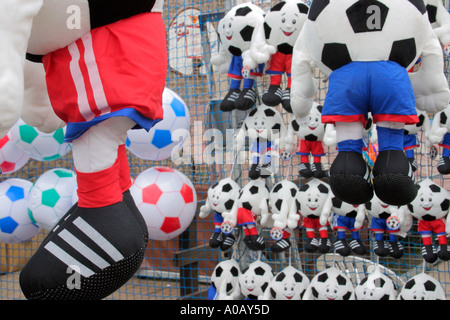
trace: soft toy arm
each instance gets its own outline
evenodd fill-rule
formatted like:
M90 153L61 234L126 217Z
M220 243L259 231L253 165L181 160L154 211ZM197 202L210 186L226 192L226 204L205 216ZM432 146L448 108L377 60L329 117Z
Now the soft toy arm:
M292 58L291 71L291 106L294 114L298 121L307 117L312 107L314 97L318 87L317 82L314 78L312 73L313 65L312 59L306 43L306 36L308 31L307 24L305 24L294 46Z
M411 229L413 220L411 214L407 208L407 206L402 206L398 208L394 207L391 208L391 215L394 216L398 217L400 221L400 230L399 235L403 237L405 237L408 231Z
M288 218L290 209L288 205L288 201L285 197L282 201L282 204L280 209L278 213L272 215L272 217L274 221L274 227L276 227L282 229L286 228L288 222Z
M359 205L358 207L357 214L356 216L354 225L355 229L360 229L362 226L366 215L365 213L365 209L364 205Z
M243 128L241 128L236 135L235 138L236 151L238 151L239 152L243 147L245 143L246 132L248 132ZM242 125L245 126L245 124Z
M450 14L445 8L442 2L440 1L436 1L437 10L436 15L436 22L437 22L439 26L433 29L439 39L440 43L445 47L450 43Z
M443 140L444 136L447 132L447 129L440 124L440 120L442 113L446 111L444 109L444 111L436 113L433 120L428 133L427 140L432 144L439 143Z
M211 211L211 204L208 197L207 199L206 197L205 204L202 206L201 206L199 214L199 217L203 219L207 217Z
M263 227L267 226L267 224L269 220L269 215L270 215L267 203L267 198L265 198L261 200L260 207L261 217L260 221L260 225Z
M290 153L293 149L297 141L297 136L292 124L292 121L295 121L295 119L292 119L289 123L287 130L287 132L284 140L285 150Z
M223 45L219 45L219 51L217 55L212 56L210 61L212 65L216 67L219 74L225 74L228 72L230 65L232 57L231 53L225 49Z
M334 125L335 124L326 124L325 127L323 142L326 146L330 147L335 145L337 144L337 140L336 129Z
M429 118L427 114L425 114L425 116L423 124L424 138L425 136L425 144L427 150L432 144L429 139L429 136L431 128L431 123Z
M265 37L264 26L264 22L258 24L253 33L248 57L243 56L243 63L248 66L251 68L255 68L258 64L267 63L272 55L276 52L276 48L274 46L267 44ZM248 60L247 65L246 62L246 57ZM251 65L248 63L252 63Z
M421 66L417 72L410 73L410 78L414 91L416 102L416 108L430 113L434 114L442 110L448 106L450 98L450 92L447 80L443 71L444 70L442 49L437 38L429 24L428 30L424 30L424 32L428 32L428 41L421 53Z
M287 226L292 229L295 229L298 225L299 219L300 221L300 216L297 209L297 205L295 200L293 198L293 202L292 200L287 221Z
M320 215L320 219L319 221L322 226L325 226L328 222L330 215L331 217L332 209L332 196L330 193L324 204L324 206Z

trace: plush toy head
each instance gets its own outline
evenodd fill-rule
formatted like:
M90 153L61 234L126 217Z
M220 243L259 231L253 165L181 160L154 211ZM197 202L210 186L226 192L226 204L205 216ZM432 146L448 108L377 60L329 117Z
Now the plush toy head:
M243 52L249 50L254 30L258 25L262 24L264 18L263 16L264 12L261 8L249 2L234 6L219 22L217 30L219 35L221 44L233 55L237 56L241 56Z
M395 61L407 69L411 68L417 60L422 51L427 35L422 31L430 28L423 1L394 1L384 0L364 1L342 0L340 1L313 1L309 11L308 19L305 23L304 27L310 53L314 62L325 74L329 74L334 70L352 61L379 61L386 60Z
M230 178L226 178L221 180L208 189L208 200L211 205L211 209L219 213L231 210L231 209L239 195L240 188L238 184L234 180Z
M243 126L244 130L248 133L250 140L254 140L258 138L269 140L278 138L283 139L286 134L286 128L284 122L280 113L274 108L265 105L261 105L256 108L250 111L244 122Z
M299 188L299 191L297 196L297 200L299 207L300 214L305 217L319 217L321 214L326 201L330 195L330 189L328 184L318 179L314 178Z
M221 286L226 285L226 294L230 295L237 289L239 285L238 283L240 274L240 270L237 261L232 259L222 261L216 265L211 276L211 283L218 293Z
M398 297L398 300L446 300L446 295L444 290L441 285L437 280L430 276L424 273L421 273L408 280L402 289Z
M389 218L391 214L389 210L390 205L387 204L383 202L374 194L374 195L370 202L366 203L365 207L369 215L376 218L380 218L385 219Z
M394 300L397 295L396 287L392 280L387 276L379 271L378 267L376 270L369 274L356 286L355 291L355 296L356 300Z
M239 277L239 281L241 292L243 296L249 299L258 299L258 297L263 295L273 277L272 269L269 264L258 260L251 263L246 271L242 273Z
M298 190L296 184L288 180L283 180L275 184L269 194L269 203L272 209L272 213L281 213L283 205L283 201L289 202L288 209L290 206L290 199L295 200Z
M258 215L261 214L261 202L263 201L268 202L269 191L266 186L264 181L260 179L255 180L251 180L241 189L238 200L237 206L242 207L253 212Z
M279 52L286 54L291 54L295 43L306 19L309 7L303 0L287 0L286 1L282 1L272 7L270 11L266 13L264 20L264 25L265 37L268 44L276 47Z
M358 211L358 205L353 205L346 202L344 202L335 196L333 196L332 199L333 212L341 216L349 217L354 219L357 215Z
M270 284L270 288L269 293L271 298L275 300L301 300L306 290L310 283L310 281L306 275L302 272L292 266L288 266L277 274L275 275Z
M334 267L330 267L318 273L312 280L304 296L303 300L354 300L354 289L351 280L341 271Z
M418 194L414 200L409 204L407 206L412 215L418 219L428 221L445 217L449 211L450 203L450 195L446 190L433 182L429 179L424 179L419 184Z
M294 118L292 124L294 129L297 133L301 140L302 139L310 141L322 141L324 136L325 129L325 125L321 121L321 114L323 106L313 101L313 105L311 109L307 119L308 121L307 125L299 125Z

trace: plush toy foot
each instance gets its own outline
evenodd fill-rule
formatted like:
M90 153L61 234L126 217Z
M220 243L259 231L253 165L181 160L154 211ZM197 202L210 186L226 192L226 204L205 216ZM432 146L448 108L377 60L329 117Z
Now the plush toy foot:
M373 172L373 180L374 190L379 199L384 202L391 205L405 205L413 201L417 194L417 186L414 180L414 175L411 166L406 157L403 151L397 150L386 150L380 152L375 162Z
M261 174L261 169L259 165L257 164L252 164L252 165L249 171L249 178L253 180L260 178Z
M226 235L224 240L220 247L222 251L226 251L230 249L233 245L235 243L235 239L234 235L230 234L231 235Z
M389 248L386 248L385 243L383 240L376 240L374 243L373 249L375 254L379 257L385 257L389 255Z
M214 249L219 248L223 242L224 241L224 237L223 233L219 232L213 232L209 240L209 246Z
M450 260L450 251L447 244L440 244L437 252L438 258L444 261L446 261Z
M402 243L397 241L393 241L389 242L389 252L390 256L394 258L394 259L398 259L402 257L404 253L404 251Z
M305 247L305 251L309 253L313 253L317 251L319 243L319 241L315 238L309 238L306 240Z
M423 246L422 247L422 255L425 261L429 263L433 263L437 260L438 256L436 253L435 248L431 245L425 245Z
M415 158L407 158L409 163L410 163L411 167L414 173L415 172L416 172L418 168L417 162L416 162Z
M318 247L318 251L323 254L328 252L331 248L331 241L327 238L321 238L320 241L320 243Z
M298 166L298 171L299 175L305 178L311 178L313 175L313 171L312 173L311 167L309 163L300 163L299 168Z
M337 253L341 255L342 256L349 256L351 252L351 248L350 247L345 239L337 239L334 243L334 247Z
M272 175L273 174L272 169L272 167L270 163L266 164L263 164L261 167L260 173L260 177L265 178L266 178Z
M353 252L358 255L363 255L367 253L367 250L361 239L355 239L351 240L349 245L352 251Z
M322 164L323 163L313 163L311 166L312 175L316 178L320 179L321 178L325 177L326 173Z
M281 102L283 109L289 113L292 113L292 109L290 101L290 88L287 88L283 93Z
M149 238L148 229L146 222L144 218L137 207L129 189L123 193L123 201L124 203L131 212L136 220L136 221L141 229L141 230L144 235L146 243L147 242Z
M373 196L373 189L370 178L370 169L360 153L349 151L344 151L338 153L330 168L329 184L334 195L341 200L350 204L362 204L370 201Z
M140 266L144 257L147 241L147 237L135 216L128 208L124 201L109 206L98 208L77 208L54 228L52 233L48 235L36 252L24 267L20 275L20 285L26 299L103 299L118 289L132 277Z
M263 94L262 99L263 103L268 106L276 106L280 104L282 100L282 91L280 86L278 85L270 85L266 92Z
M441 157L437 165L437 168L438 172L444 175L450 174L450 158L448 157Z
M281 239L279 240L273 244L272 243L271 249L272 251L278 253L287 250L291 245L291 243L289 239Z
M220 105L220 110L224 112L228 112L233 110L237 107L235 107L235 103L238 98L241 91L240 89L230 89L229 91L222 101Z
M245 237L244 238L244 242L247 247L251 250L256 251L263 250L265 247L264 239L261 236L257 235L250 235Z
M251 108L255 105L256 101L256 94L255 89L252 88L248 89L243 89L239 95L235 103L235 107L239 110L247 110Z

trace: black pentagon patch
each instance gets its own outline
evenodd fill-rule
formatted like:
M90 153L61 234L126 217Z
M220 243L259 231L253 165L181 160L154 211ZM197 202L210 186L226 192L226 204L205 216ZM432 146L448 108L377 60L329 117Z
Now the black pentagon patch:
M246 209L251 211L252 209L252 207L250 203L248 202L243 202L242 205L242 207Z
M423 0L409 0L409 2L417 8L421 14L424 14L426 12L426 8Z
M327 281L328 279L328 274L325 272L321 274L317 277L318 282L322 282L323 283Z
M247 25L247 26L243 28L240 32L242 39L247 42L250 41L251 41L252 35L253 35L254 27Z
M441 210L443 211L447 211L449 209L450 205L450 201L449 199L445 199L440 205L441 206Z
M255 109L253 109L249 112L248 117L253 117L257 111L256 107Z
M343 296L343 300L349 300L351 297L352 293L350 291L348 292Z
M253 10L249 7L247 6L243 6L245 7L242 7L236 10L236 14L234 15L239 16L245 16Z
M300 202L296 199L295 201L297 209L297 211L301 211L301 206Z
M259 188L256 186L252 186L249 190L249 192L253 195L257 194L259 192Z
M435 291L436 287L435 283L432 283L434 282L428 280L428 281L425 282L424 285L426 291Z
M329 5L330 1L331 0L314 0L311 5L308 15L308 19L312 21L315 21L323 10Z
M322 113L323 107L322 105L317 105L317 110L321 113Z
M218 183L218 182L215 183L209 188L214 189L216 186L217 188Z
M271 117L275 116L275 111L273 109L269 108L268 108L264 110L264 114L269 117Z
M228 292L233 289L233 285L231 283L227 283L226 290L226 292Z
M281 210L281 208L283 200L280 199L276 201L275 206L278 210Z
M232 188L231 184L227 183L228 184L223 185L222 190L222 192L228 192L232 190Z
M337 279L338 284L343 286L346 285L347 281L346 280L343 276L339 275L338 275L336 279Z
M297 5L299 12L303 14L307 14L309 10L309 8L306 4L302 3L297 3Z
M381 300L390 300L390 298L388 294L384 294L380 299Z
M371 202L367 202L366 204L365 202L365 207L367 210L371 210L372 206L372 203Z
M220 277L223 271L223 268L220 266L216 268L215 273L217 277Z
M235 267L234 266L230 269L230 273L235 277L237 277L239 274L239 270Z
M271 32L272 28L265 22L264 21L263 28L264 26L265 39L269 39L270 37Z
M396 62L405 68L413 62L417 53L416 49L415 38L410 38L408 39L394 41L390 53L389 60Z
M293 46L288 43L283 43L279 45L278 44L277 48L279 52L286 55L291 54L292 54L293 50Z
M437 7L433 5L428 5L430 4L426 5L426 9L428 14L428 19L430 23L434 23L437 22L436 16L437 14Z
M328 194L329 190L325 185L321 184L320 183L317 187L320 193Z
M388 212L383 212L379 214L379 218L384 219L386 219L390 217L392 215Z
M282 188L282 184L281 183L277 183L279 184L275 185L275 187L274 187L272 192L276 193L277 192Z
M275 132L280 132L281 126L279 123L276 124L272 126L272 131Z
M231 208L232 208L234 204L234 200L230 199L231 200L226 201L224 205L227 210L231 210Z
M280 2L274 6L272 7L270 11L272 12L273 10L273 12L277 11L281 11L281 10L284 6L287 3L284 1L282 1Z
M419 121L416 125L416 127L420 127L423 126L425 120L425 116L422 114L421 114L418 116L419 120Z
M441 191L441 189L438 185L434 184L430 184L432 185L429 185L429 189L433 192L437 193Z
M312 293L315 298L318 298L319 295L316 289L314 288L316 287L312 287Z
M303 192L304 192L308 190L310 186L311 185L306 184L304 185L303 185L298 189Z
M428 214L426 214L422 216L422 220L427 221L432 221L436 220L436 217L432 215Z
M345 44L335 43L326 43L323 48L321 60L323 64L329 68L333 71L351 62L352 62L347 46Z
M415 284L415 279L411 279L405 284L405 288L407 289L411 289Z
M357 215L357 211L355 210L353 210L351 211L346 214L346 217L353 218L355 218Z
M309 135L305 135L305 137L304 137L306 141L317 141L318 139L316 135L312 134L307 134Z
M340 208L341 207L343 202L339 198L335 197L332 198L332 203L333 207L338 208Z
M270 288L270 293L272 298L275 299L276 299L276 292L272 289L274 288Z
M284 272L280 272L282 273L279 273L275 279L275 281L281 282L282 280L283 282L283 278L284 280L286 276Z
M228 49L228 50L232 55L237 56L241 56L242 54L242 50L239 48L232 46L231 45Z
M290 190L292 198L293 196L294 198L297 192L295 188L291 188Z
M408 209L410 212L414 212L414 209L412 205L411 204L407 204Z
M265 272L264 268L260 267L256 267L258 268L255 268L254 273L257 275L261 276L265 274Z
M365 1L358 1L346 10L347 17L349 21L354 32L357 33L380 31L382 30L388 14L389 8L382 3L376 0L367 0Z
M294 130L295 131L299 131L300 127L300 126L296 120L293 120L291 123Z
M443 111L440 116L440 123L442 124L446 124L448 119L447 115L446 115Z
M369 277L365 277L362 281L361 279L360 285L359 283L360 286L365 284L367 282L368 278Z
M303 277L300 273L296 272L293 277L295 281L295 282L299 283L303 281Z
M384 286L385 282L385 280L381 278L378 278L374 280L375 287L382 288Z
M267 288L269 284L270 283L266 282L261 286L262 291L264 292Z

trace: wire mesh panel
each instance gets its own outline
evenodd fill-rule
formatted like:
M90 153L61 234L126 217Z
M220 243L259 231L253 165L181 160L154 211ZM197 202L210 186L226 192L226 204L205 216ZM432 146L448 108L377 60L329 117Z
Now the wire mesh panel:
M269 248L272 243L268 229L258 230L266 241L266 249L258 253L249 250L238 240L233 251L223 251L209 247L209 240L214 227L213 213L204 219L198 217L199 208L205 203L208 189L222 178L231 177L242 185L249 181L249 145L236 153L234 136L249 112L245 111L222 112L219 108L220 102L229 90L229 80L225 74L219 72L210 62L211 57L217 54L219 49L218 22L231 7L237 3L225 0L210 1L192 0L166 0L164 15L169 59L166 85L181 97L188 107L190 116L190 132L179 150L168 159L157 161L145 160L128 151L132 179L145 170L157 166L165 166L175 168L187 176L195 187L198 202L196 214L188 229L172 240L149 240L144 262L136 275L125 285L106 299L117 300L154 300L207 299L213 270L220 261L232 258L238 260L243 270L253 261L260 259L271 265L274 275L288 265L293 265L311 278L329 265L336 265L348 274L355 282L359 281L377 265L382 266L382 271L389 275L399 288L415 274L425 271L440 282L450 297L449 263L439 260L434 264L424 263L421 251L421 240L415 220L411 229L402 240L405 253L399 260L390 257L380 258L374 254L374 235L370 228L370 219L366 219L360 233L362 241L369 250L364 256L344 258L332 252L327 255L305 252L306 232L301 226L291 233L291 249L281 253L274 253ZM45 237L47 231L43 230L30 240L17 244L0 243L0 299L25 299L18 284L19 272ZM428 177L449 191L449 177L437 173L436 166L443 149L436 145L437 156L433 158L425 146L422 131L419 135L420 147L414 151L418 167L415 174L418 181ZM56 168L74 169L70 153L57 160L43 161L31 159L19 170L0 177L2 181L14 178L22 178L33 183L46 171ZM297 170L301 158L295 154L290 161L281 160L278 172L266 181L268 189L285 178L300 187L308 181L298 176ZM327 88L327 79L317 70L315 74L319 84L316 102L323 103ZM257 80L257 102L261 102L261 94L269 85L269 77L265 75ZM322 162L327 171L336 155L335 148L327 147ZM279 1L261 1L253 2L266 10ZM291 116L278 105L278 109L287 125ZM330 240L336 239L336 233L329 228ZM236 230L236 238L240 239L242 230ZM238 155L243 161L237 162ZM283 77L283 85L288 80Z

